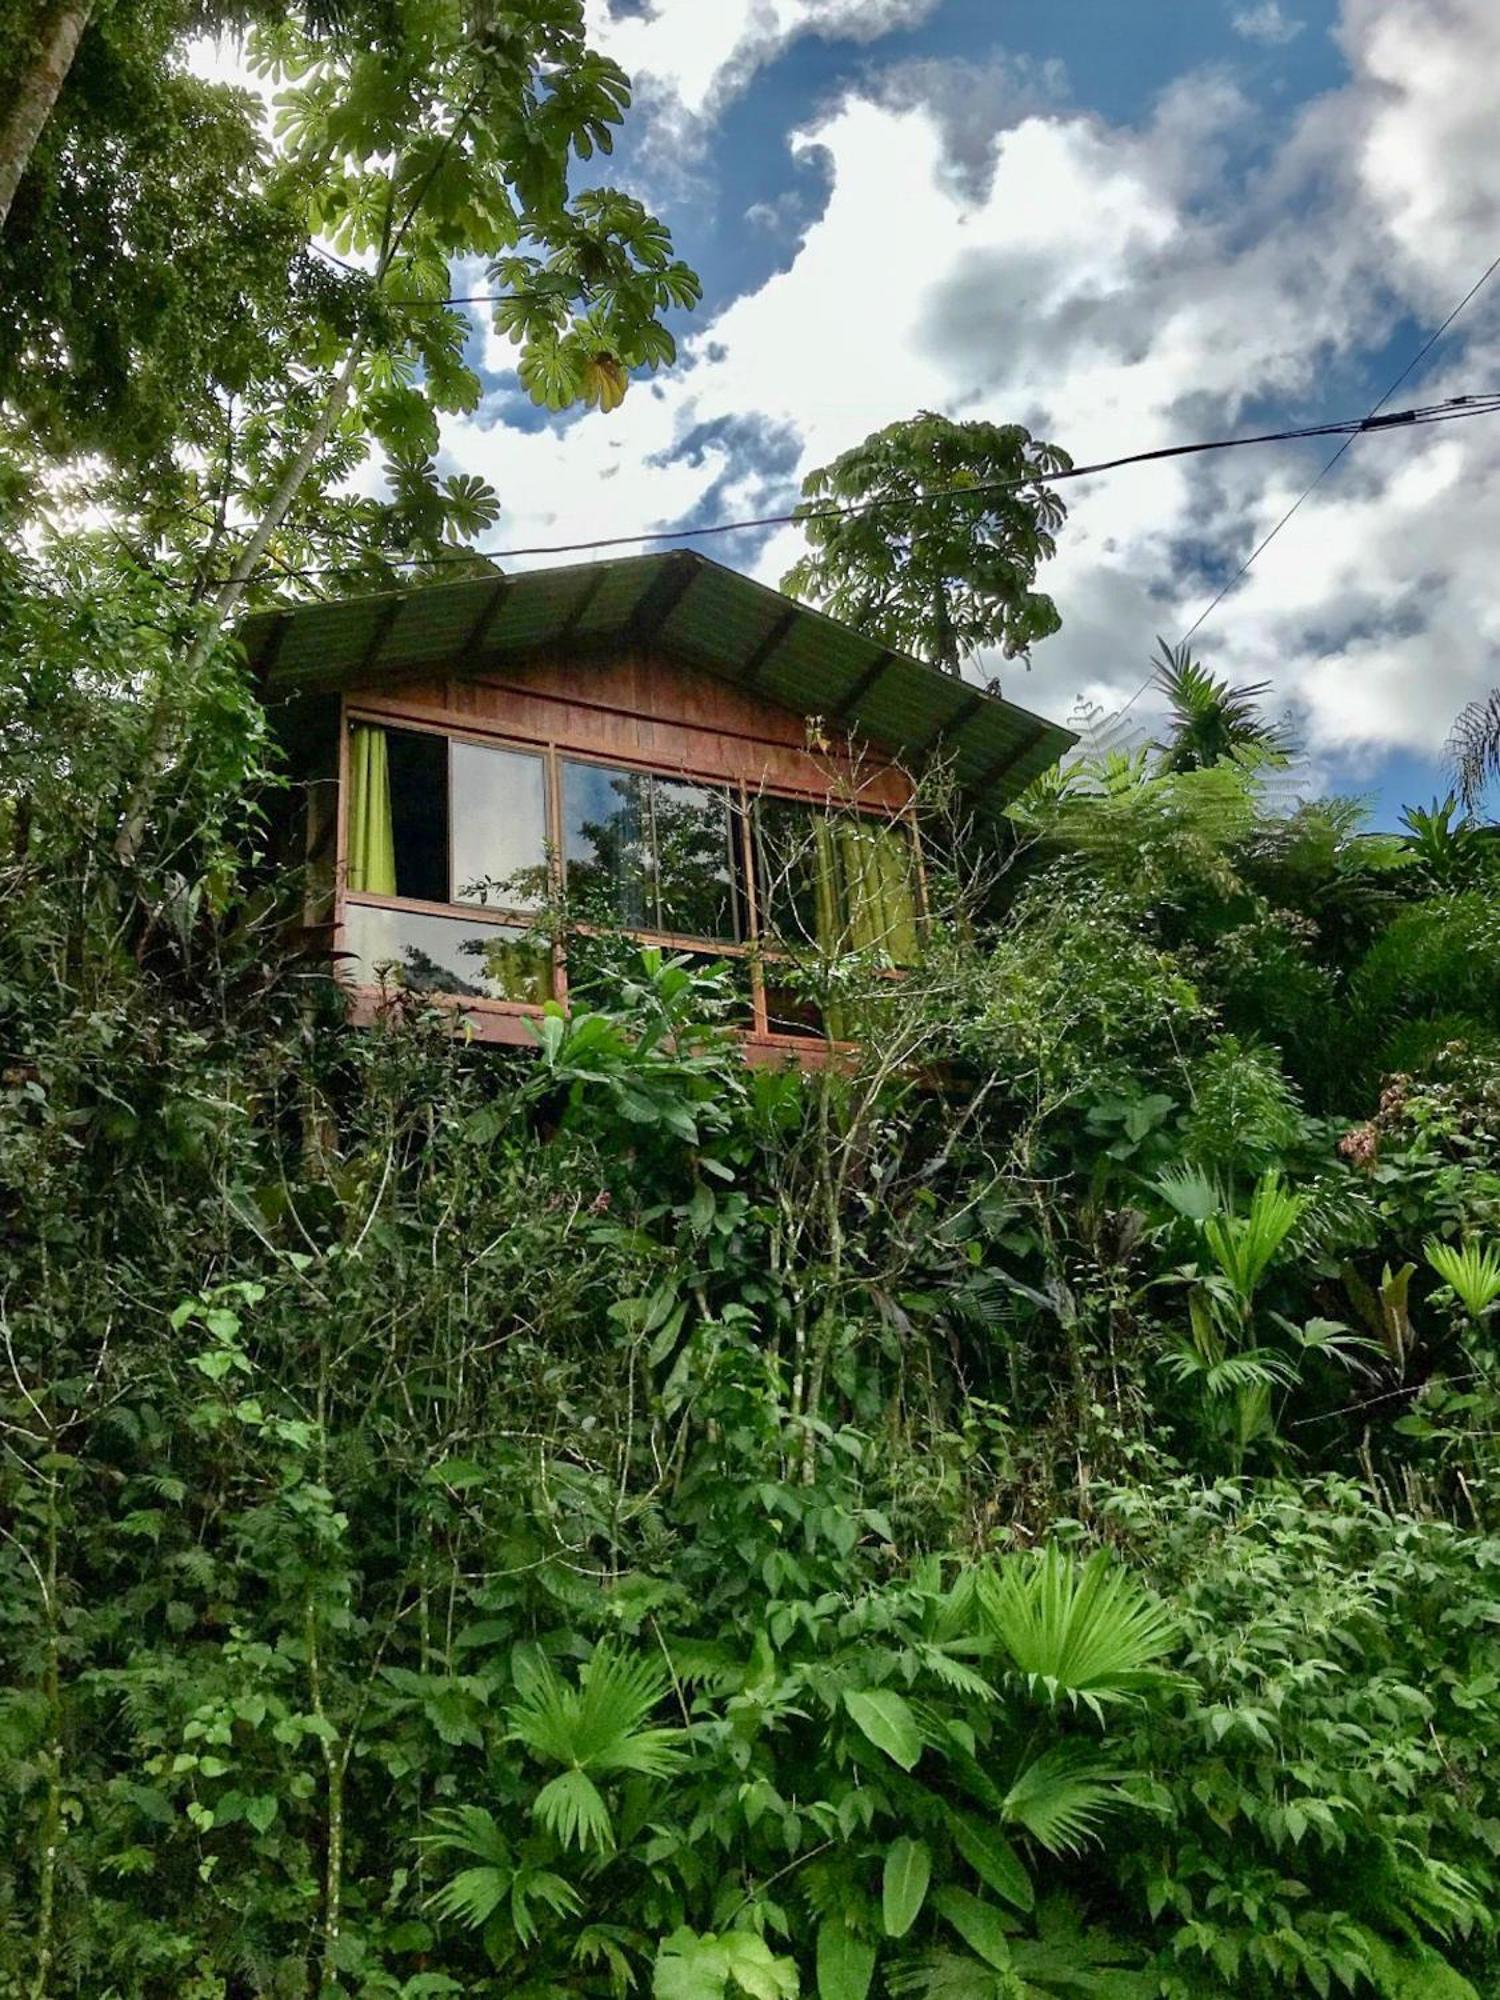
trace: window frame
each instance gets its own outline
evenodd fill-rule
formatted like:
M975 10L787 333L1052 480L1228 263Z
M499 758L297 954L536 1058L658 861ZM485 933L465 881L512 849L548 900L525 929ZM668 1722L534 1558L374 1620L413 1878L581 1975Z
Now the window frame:
M774 1030L768 1024L762 964L794 964L799 954L780 945L763 925L754 820L755 803L764 798L831 812L845 811L904 828L910 841L919 923L928 915L920 829L911 803L895 808L839 802L833 778L821 789L732 775L681 761L674 765L624 749L608 751L552 734L545 741L472 725L362 705L357 697L343 697L340 706L333 941L336 955L344 948L346 906L367 906L512 929L535 929L538 912L490 903L445 902L351 890L347 883L350 738L355 725L437 737L539 758L542 762L549 890L554 895L566 885L564 761L627 771L721 790L728 798L740 877L731 890L741 907L744 938L732 942L631 927L624 933L648 947L749 962L752 1024L735 1030L748 1044L774 1054L814 1059L831 1044L822 1036ZM429 996L481 1017L490 1039L531 1046L527 1022L540 1018L543 1009L535 1003L436 993ZM388 996L383 988L345 978L357 1019L373 1019ZM551 939L552 997L566 1008L569 1003L566 944ZM448 881L453 879L453 789L449 757ZM572 926L581 935L599 935L607 927L582 923ZM885 976L898 981L903 973L894 968Z

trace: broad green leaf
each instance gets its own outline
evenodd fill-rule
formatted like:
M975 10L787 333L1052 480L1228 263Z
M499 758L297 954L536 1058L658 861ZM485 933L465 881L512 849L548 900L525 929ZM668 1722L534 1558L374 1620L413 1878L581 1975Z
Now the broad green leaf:
M653 1975L653 2000L730 2000L730 1996L749 1995L751 2000L797 2000L799 1982L793 1961L773 1955L762 1938L752 1932L734 1931L718 1936L713 1933L698 1934L683 1926L660 1945Z
M914 1715L903 1697L890 1689L863 1691L846 1690L844 1700L849 1715L864 1735L905 1770L912 1770L920 1757L923 1743Z
M828 1918L819 1927L816 1952L817 1983L819 2000L866 2000L872 1981L877 1952L874 1944L855 1937L840 1918Z
M1012 1960L1006 1922L1000 1911L964 1890L952 1886L940 1888L933 1896L934 1906L953 1926L969 1947L989 1964L1000 1971L1010 1970Z
M909 1931L921 1909L927 1893L931 1869L930 1853L925 1843L902 1837L888 1849L883 1873L882 1892L882 1913L886 1935L899 1939Z
M949 1825L960 1853L984 1884L1022 1911L1030 1911L1034 1901L1033 1886L1025 1867L1005 1837L997 1830L982 1826L969 1816L954 1812L949 1815Z

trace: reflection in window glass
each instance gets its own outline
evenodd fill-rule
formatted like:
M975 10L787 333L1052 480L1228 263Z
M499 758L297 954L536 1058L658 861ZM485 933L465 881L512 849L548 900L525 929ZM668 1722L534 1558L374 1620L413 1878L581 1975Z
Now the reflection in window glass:
M742 935L736 867L736 831L729 793L724 788L566 760L563 765L564 846L571 911L578 920L687 937L738 940Z
M550 952L544 943L518 927L475 923L411 911L349 903L344 911L344 975L359 987L393 983L411 991L542 1004L552 992Z
M672 954L674 959L681 957L687 970L697 974L715 974L726 990L723 1010L712 1012L712 1024L746 1030L753 1028L754 1014L749 960L739 957L717 957L711 952Z
M659 909L655 926L670 935L734 940L740 936L735 888L735 828L728 794L724 789L659 777L651 780L651 802Z
M680 951L667 947L651 947L612 931L574 933L569 940L567 956L567 985L569 1001L582 1008L612 1011L638 1002L644 977L642 952L651 949L659 951L664 962L695 974L715 973L719 991L703 995L692 1016L704 1025L753 1029L754 1010L750 962L746 957L721 955L712 951Z
M522 910L541 908L547 896L545 764L541 756L455 740L451 744L451 811L452 889L454 900L491 903Z
M639 773L565 761L563 765L563 840L571 914L583 921L639 928L651 927L655 899L651 887L646 781Z

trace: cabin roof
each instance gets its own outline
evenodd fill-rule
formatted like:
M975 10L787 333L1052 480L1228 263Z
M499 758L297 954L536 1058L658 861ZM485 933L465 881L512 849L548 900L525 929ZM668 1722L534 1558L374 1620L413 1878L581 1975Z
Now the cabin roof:
M653 646L714 677L802 714L819 716L912 762L941 751L975 805L997 814L1077 739L1071 731L895 650L692 550L670 550L605 561L439 583L252 614L239 625L239 637L269 697L366 687L428 671L458 677L563 646L584 656L612 645Z

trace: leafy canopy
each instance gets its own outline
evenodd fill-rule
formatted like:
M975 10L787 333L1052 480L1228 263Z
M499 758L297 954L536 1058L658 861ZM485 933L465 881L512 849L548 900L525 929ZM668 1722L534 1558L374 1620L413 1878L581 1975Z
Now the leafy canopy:
M1046 477L1071 465L1068 455L1018 426L954 421L926 412L874 434L805 478L797 515L811 548L781 580L789 594L814 600L843 622L956 674L981 649L996 648L1007 657L1027 657L1033 644L1057 630L1061 619L1051 598L1033 588L1038 568L1052 553L1066 511Z

